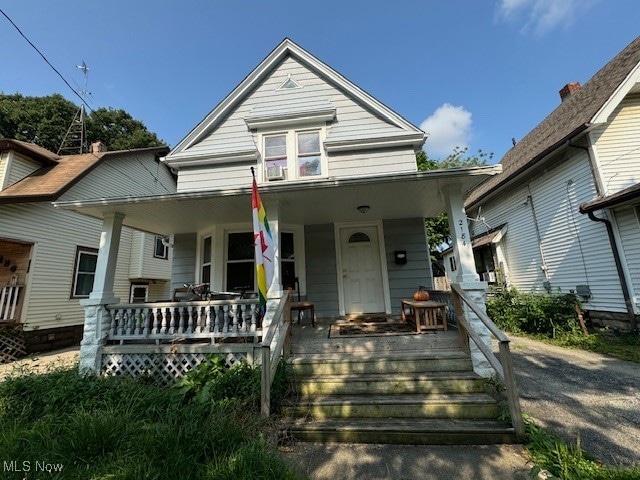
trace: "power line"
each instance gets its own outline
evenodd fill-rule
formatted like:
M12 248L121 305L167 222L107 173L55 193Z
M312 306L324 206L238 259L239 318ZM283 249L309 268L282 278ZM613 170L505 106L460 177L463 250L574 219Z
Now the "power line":
M10 17L0 8L0 13L9 21L18 32L29 44L42 58L50 67L63 81L73 92L90 111L92 111L91 107L87 103L83 97L77 92L65 78L52 64L40 50L34 44L20 29Z

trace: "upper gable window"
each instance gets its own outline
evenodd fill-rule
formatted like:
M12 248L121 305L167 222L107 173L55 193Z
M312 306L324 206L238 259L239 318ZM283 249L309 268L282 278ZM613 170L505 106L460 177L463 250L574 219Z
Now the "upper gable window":
M317 177L326 176L326 168L321 149L321 130L307 130L299 131L291 130L291 131L263 136L263 154L265 173L265 180L269 181L284 180L298 180Z

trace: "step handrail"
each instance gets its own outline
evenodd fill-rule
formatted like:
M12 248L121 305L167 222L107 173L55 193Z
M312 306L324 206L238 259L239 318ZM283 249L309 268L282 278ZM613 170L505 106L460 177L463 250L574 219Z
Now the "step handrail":
M523 439L525 435L525 430L516 382L515 373L510 348L510 340L505 333L500 330L482 308L478 306L468 294L457 284L452 283L451 288L455 298L462 300L477 316L487 328L491 334L495 336L498 341L499 346L500 358L498 359L491 349L487 347L478 334L469 324L461 308L456 308L456 314L459 328L463 329L482 353L505 385L509 410L517 439Z

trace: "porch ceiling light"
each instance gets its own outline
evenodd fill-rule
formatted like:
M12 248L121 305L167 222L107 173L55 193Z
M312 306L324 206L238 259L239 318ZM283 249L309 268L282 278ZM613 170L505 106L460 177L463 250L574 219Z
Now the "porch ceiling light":
M368 212L370 208L370 206L368 205L360 205L362 206L358 206L357 209L360 213L364 214Z

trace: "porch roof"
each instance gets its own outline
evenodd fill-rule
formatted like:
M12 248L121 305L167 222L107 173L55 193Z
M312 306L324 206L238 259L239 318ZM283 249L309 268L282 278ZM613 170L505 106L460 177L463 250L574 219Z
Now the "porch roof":
M447 191L465 196L489 178L501 172L501 165L460 168L396 174L380 176L365 176L336 179L332 178L307 182L274 182L260 185L260 194L268 212L278 204L280 222L291 224L319 224L401 218L430 217L447 212ZM223 189L137 197L96 198L79 201L53 202L56 207L99 218L108 213L119 213L124 215L123 224L140 230L164 235L196 232L210 227L215 224L251 222L251 180L248 176L245 186L233 189ZM356 207L364 205L371 207L366 213L360 213Z

